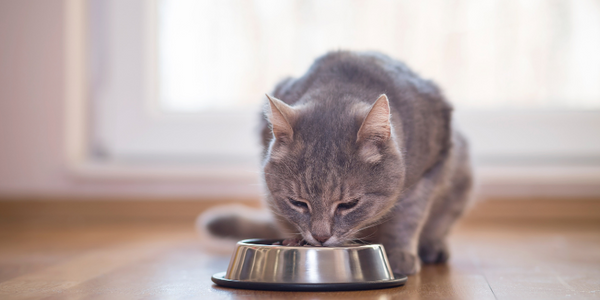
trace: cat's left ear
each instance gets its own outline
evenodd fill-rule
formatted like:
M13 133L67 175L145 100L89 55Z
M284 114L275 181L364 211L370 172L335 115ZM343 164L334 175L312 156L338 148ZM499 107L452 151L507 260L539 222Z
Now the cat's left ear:
M282 101L274 97L270 96L267 93L266 95L269 101L270 110L267 114L267 117L271 125L273 134L277 140L285 142L289 142L293 140L294 131L291 125L290 120L294 115L294 108L293 108Z
M391 135L391 126L389 100L386 95L382 94L373 104L368 114L364 120L357 134L357 142L360 143L367 141L378 143L387 141Z
M357 134L357 139L356 141L360 148L360 155L363 160L370 163L376 163L380 161L381 157L380 148L384 143L390 139L391 135L391 126L389 100L385 94L383 94L375 101L363 122Z

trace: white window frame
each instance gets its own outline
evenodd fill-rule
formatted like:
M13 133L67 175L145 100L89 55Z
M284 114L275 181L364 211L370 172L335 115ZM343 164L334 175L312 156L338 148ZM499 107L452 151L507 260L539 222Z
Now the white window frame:
M121 111L131 126L120 126L124 132L108 142L117 141L107 157L98 159L94 133L90 119L91 115L89 63L87 37L86 0L66 0L66 30L67 154L69 164L74 173L87 178L166 178L170 179L217 180L234 184L258 184L260 171L257 121L260 107L255 111L236 111L182 115L167 115L158 111L151 98L156 96L156 68L153 63L147 63L152 68L142 73L147 75L141 96L118 99L107 97L110 104L129 108ZM563 191L585 195L600 195L600 141L597 137L600 127L600 111L476 111L462 110L455 113L456 124L469 136L472 143L477 175L484 194L497 195L558 195ZM195 141L180 139L177 146L169 138L175 135L190 136L196 134L207 140L219 139L213 135L215 126L219 128L218 135L225 135L245 146L238 149L226 144L200 149ZM156 62L155 47L142 47L150 51L143 54L149 62ZM144 36L153 44L155 33L148 30ZM127 140L129 134L144 137L141 141ZM145 17L152 19L157 12L150 10Z

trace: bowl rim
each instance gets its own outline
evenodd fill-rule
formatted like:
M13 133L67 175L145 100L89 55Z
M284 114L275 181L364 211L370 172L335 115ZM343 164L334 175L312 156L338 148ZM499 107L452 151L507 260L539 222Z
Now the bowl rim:
M271 242L280 241L284 239L270 239L254 238L252 239L246 239L238 241L236 245L239 246L257 247L272 248L295 249L311 250L324 251L331 251L349 249L368 249L379 248L384 249L383 244L360 244L356 245L336 246L289 246L277 245L258 243L256 242Z

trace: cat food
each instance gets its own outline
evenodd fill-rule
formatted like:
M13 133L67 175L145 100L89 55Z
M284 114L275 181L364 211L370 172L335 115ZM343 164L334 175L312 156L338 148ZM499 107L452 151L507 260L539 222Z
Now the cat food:
M272 243L272 245L293 246L312 246L304 240L292 239L285 239L285 240Z

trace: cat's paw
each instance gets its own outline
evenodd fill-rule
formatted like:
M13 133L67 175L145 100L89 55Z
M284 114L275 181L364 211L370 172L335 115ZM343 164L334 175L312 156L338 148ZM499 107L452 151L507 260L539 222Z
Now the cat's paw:
M441 263L445 263L449 258L449 251L447 246L444 241L437 241L433 242L422 242L419 246L419 256L424 263L428 264Z
M388 258L393 272L399 274L406 275L410 275L418 273L420 271L421 263L418 256L414 254L401 250L392 250L388 252Z

